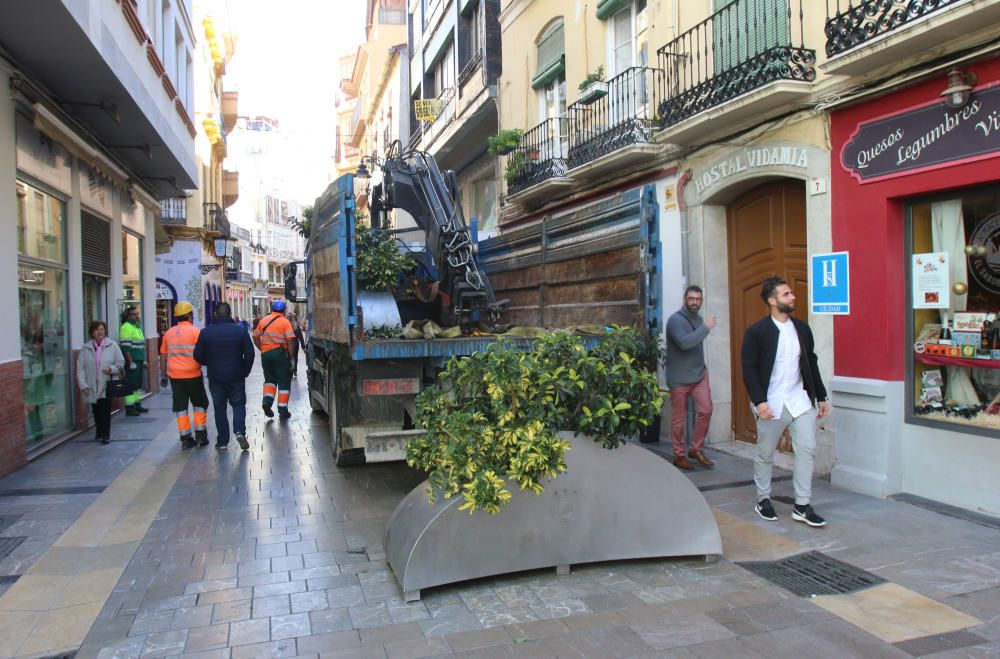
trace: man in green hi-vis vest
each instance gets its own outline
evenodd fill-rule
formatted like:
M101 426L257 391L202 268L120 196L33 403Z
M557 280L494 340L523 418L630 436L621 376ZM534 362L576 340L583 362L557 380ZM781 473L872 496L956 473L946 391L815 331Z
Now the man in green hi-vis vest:
M131 305L126 308L125 315L120 330L119 343L127 363L125 377L126 381L132 389L132 393L125 397L127 416L135 416L150 411L139 404L142 393L143 385L143 370L146 359L146 349L145 338L140 325L139 309L135 306Z

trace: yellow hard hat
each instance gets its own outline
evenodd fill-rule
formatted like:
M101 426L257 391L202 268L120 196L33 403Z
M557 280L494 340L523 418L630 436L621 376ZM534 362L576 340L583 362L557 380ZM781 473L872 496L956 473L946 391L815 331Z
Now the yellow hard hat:
M180 301L175 305L173 310L174 316L184 316L193 313L193 306L189 302L185 301Z

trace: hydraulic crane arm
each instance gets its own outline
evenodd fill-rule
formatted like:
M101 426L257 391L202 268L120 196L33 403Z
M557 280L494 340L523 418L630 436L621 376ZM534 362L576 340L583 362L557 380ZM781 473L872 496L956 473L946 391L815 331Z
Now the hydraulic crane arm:
M507 300L497 300L487 277L476 261L475 256L476 249L460 207L455 199L454 184L442 173L433 157L420 151L403 151L398 141L390 147L386 159L380 162L383 179L372 195L372 209L374 213L393 208L402 209L409 213L425 233L427 248L439 273L439 288L449 294L451 322L459 323L477 310L486 310L494 322Z

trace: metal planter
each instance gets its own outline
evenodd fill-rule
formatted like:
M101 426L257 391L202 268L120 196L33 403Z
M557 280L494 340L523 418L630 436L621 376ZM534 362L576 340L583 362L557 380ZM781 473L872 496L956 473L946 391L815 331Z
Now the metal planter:
M427 503L427 481L413 490L399 504L388 522L385 541L387 559L407 602L419 600L421 589L483 577L549 567L566 572L571 565L613 560L681 556L721 556L722 543L716 520L703 496L692 483L669 462L632 443L610 452L587 437L562 434L574 444L566 456L567 472L546 484L544 493L537 496L511 485L512 500L498 515L460 511L461 497Z

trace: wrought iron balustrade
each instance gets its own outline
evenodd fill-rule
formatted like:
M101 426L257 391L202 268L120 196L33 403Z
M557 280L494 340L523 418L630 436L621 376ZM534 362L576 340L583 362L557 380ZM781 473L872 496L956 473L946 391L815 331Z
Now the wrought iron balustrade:
M606 94L590 102L579 101L570 107L571 128L567 162L569 168L573 168L633 144L641 144L650 142L657 99L662 95L663 71L647 67L630 67L606 82Z
M207 230L217 232L224 237L230 236L230 225L227 214L220 204L213 202L203 203L203 227Z
M515 194L553 177L563 176L568 168L566 162L570 129L570 121L565 117L548 118L523 134L519 146L506 157L505 176L508 194Z
M167 225L182 226L186 224L186 198L170 198L161 200L161 223Z
M826 56L831 57L840 54L866 42L893 31L907 24L917 21L934 12L966 0L826 0L827 17L825 26L826 44Z
M659 105L659 126L665 128L773 82L783 80L812 82L815 78L815 51L805 47L803 33L804 17L802 0L734 0L657 51L660 67L664 73L664 95Z
M483 49L481 48L475 52L467 63L463 67L458 76L459 84L463 85L470 80L475 72L483 63Z

